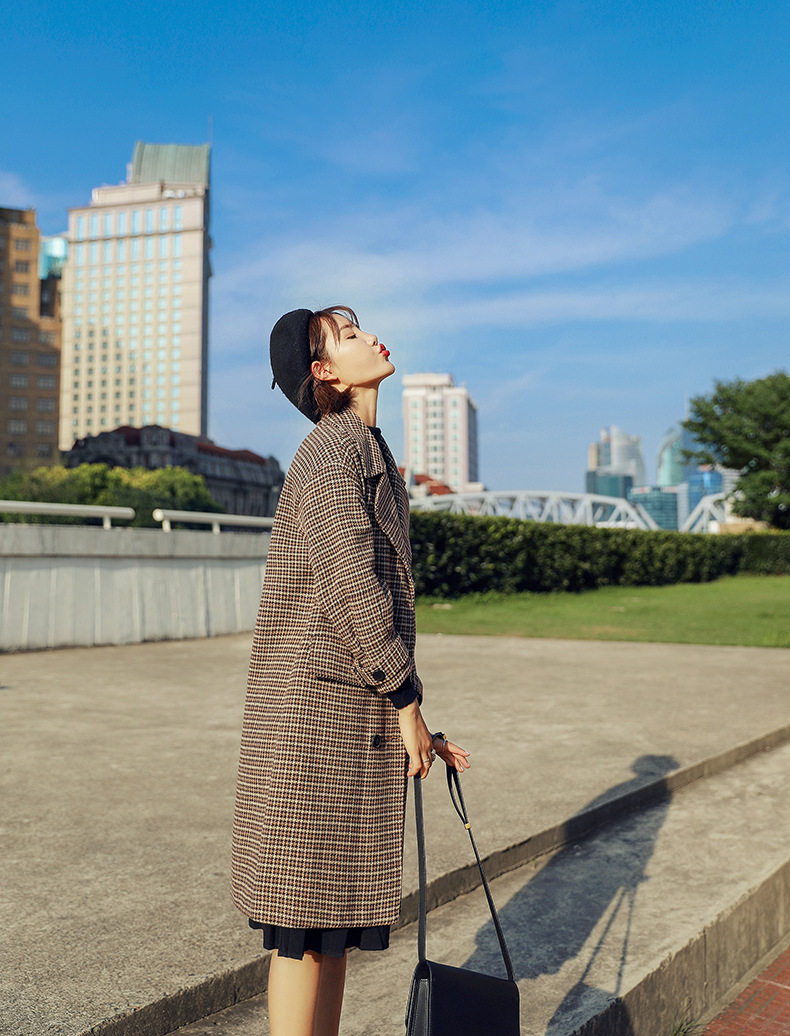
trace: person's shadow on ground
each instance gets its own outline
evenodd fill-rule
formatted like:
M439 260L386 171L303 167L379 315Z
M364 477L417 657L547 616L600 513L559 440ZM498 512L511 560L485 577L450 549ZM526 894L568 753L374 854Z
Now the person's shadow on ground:
M618 995L627 958L632 909L639 885L647 879L645 872L669 807L670 793L665 787L658 792L650 807L630 818L611 838L574 841L559 851L499 912L512 959L516 982L558 972L567 961L577 958L601 919L607 917L582 974L560 1004L546 1030L546 1036L561 1036L573 1029L572 1017L577 1025L602 1010ZM571 834L577 829L573 820L670 773L680 765L672 756L644 755L633 763L634 778L612 787L582 808L565 826ZM489 921L478 931L476 950L463 966L476 971L499 975L504 969L493 923ZM615 936L622 942L618 971L612 977L612 990L597 989L586 981L603 943ZM616 1025L618 1032L626 1036L631 1026Z

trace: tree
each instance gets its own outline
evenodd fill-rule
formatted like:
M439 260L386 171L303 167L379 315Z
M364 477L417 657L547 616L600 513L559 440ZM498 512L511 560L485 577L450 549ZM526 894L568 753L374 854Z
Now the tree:
M83 464L73 468L58 466L42 467L29 471L15 471L0 481L0 499L79 504L98 504L133 507L137 513L130 526L157 527L152 517L153 508L215 512L224 510L211 496L202 477L180 467L170 467L153 470L142 468L110 468L105 464ZM45 516L5 515L6 521L84 524L86 520Z
M733 499L733 511L740 516L762 520L779 529L790 529L790 376L781 369L764 378L749 382L738 379L728 382L714 382L714 393L691 399L691 416L682 424L696 439L700 449L686 452L688 458L737 470L740 474Z

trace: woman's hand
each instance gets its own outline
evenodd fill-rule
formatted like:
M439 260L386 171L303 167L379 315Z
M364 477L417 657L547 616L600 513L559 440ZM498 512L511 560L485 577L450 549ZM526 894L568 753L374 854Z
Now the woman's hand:
M470 768L471 764L468 759L469 752L441 737L437 737L432 743L437 755L448 765L456 769L459 773L463 773L464 769Z
M409 768L407 772L408 778L419 774L423 780L428 775L432 760L431 752L433 748L431 734L426 725L421 714L417 700L398 710L398 720L402 739L409 757Z

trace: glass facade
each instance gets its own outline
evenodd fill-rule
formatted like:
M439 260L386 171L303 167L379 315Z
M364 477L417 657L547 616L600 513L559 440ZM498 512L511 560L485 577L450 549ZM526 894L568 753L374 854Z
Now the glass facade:
M588 471L586 475L586 484L585 491L590 494L627 499L628 493L633 487L633 477L629 475L622 475L604 472Z
M656 523L660 529L673 530L678 529L678 493L676 487L646 486L632 489L628 493L627 498L631 503L640 504Z

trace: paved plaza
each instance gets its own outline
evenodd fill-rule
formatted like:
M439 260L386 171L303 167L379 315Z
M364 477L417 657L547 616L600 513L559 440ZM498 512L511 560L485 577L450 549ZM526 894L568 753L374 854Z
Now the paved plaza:
M250 635L0 656L0 749L3 758L2 957L3 1036L74 1036L227 972L239 973L260 955L259 939L232 906L228 892L230 822ZM471 751L473 766L463 783L479 846L486 856L566 820L592 802L599 802L672 770L712 756L790 723L787 652L765 649L431 636L418 640L418 665L426 686L425 719ZM767 770L744 782L728 777L709 792L722 798L694 808L730 818L720 826L708 820L701 841L693 841L694 822L677 809L684 870L663 837L671 831L674 801L648 843L643 817L630 842L653 846L639 874L648 877L648 859L665 859L666 887L653 875L636 894L647 905L650 885L670 900L697 862L715 864L717 845L736 863L703 908L714 913L790 856L783 833L765 838L760 825L772 828L773 788L786 788L787 754L777 749ZM427 785L429 878L469 864L469 849L439 773ZM580 978L582 960L613 901L608 899L553 972L536 1025L546 1023ZM345 1033L402 1032L402 1017L371 1003L372 1019L349 1015ZM523 875L518 872L499 878L499 902L515 930ZM484 901L468 917L469 934L457 936L474 958L477 932L485 926ZM404 893L416 887L416 864L408 819ZM682 920L680 903L670 910L675 922L651 951L668 950ZM410 971L415 947L400 941L392 959ZM456 918L450 903L432 915L430 932ZM386 956L363 964L387 987ZM749 788L766 804L762 814L749 804ZM526 991L537 975L523 974Z

